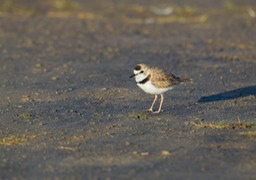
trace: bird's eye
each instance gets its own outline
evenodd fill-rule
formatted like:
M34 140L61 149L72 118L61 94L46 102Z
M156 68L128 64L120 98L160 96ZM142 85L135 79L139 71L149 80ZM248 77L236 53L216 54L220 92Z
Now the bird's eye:
M140 71L140 73L144 73L144 71Z

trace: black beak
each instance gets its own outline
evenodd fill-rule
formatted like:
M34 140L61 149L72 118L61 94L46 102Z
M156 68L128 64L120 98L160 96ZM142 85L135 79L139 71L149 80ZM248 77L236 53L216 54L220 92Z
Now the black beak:
M136 76L138 74L134 74L129 77L132 78Z

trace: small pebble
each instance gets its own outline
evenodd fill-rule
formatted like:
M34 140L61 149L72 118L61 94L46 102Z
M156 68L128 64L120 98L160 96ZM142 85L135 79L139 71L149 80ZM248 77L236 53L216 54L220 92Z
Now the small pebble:
M144 156L148 156L149 154L149 152L141 152L141 155Z
M172 155L171 154L169 151L165 150L164 149L161 153L161 155L166 156Z
M126 146L129 146L131 143L127 141L125 143Z
M40 63L37 63L36 66L38 68L42 67L44 65Z
M59 79L58 78L54 76L55 77L51 77L51 80L55 81Z
M137 151L133 151L132 153L133 155L137 155L139 153Z

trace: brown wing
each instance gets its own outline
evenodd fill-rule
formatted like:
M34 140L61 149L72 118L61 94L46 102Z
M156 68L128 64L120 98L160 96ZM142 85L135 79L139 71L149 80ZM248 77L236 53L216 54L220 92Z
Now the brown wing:
M150 72L151 76L151 80L152 84L160 88L168 88L172 86L176 85L180 83L179 78L172 74L168 74L163 71L163 70L157 68L154 68L150 69L151 73Z

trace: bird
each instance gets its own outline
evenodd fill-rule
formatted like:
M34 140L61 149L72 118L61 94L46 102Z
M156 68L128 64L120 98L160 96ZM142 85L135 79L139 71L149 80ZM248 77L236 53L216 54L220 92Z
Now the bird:
M131 78L135 78L135 80L138 86L145 92L152 95L156 95L151 106L148 110L149 112L156 113L160 113L162 106L164 98L163 94L169 90L173 89L173 87L180 84L189 82L191 83L194 81L190 78L184 77L178 77L171 73L167 73L163 70L158 68L159 67L149 67L148 65L144 64L138 64L133 68L134 73L129 77ZM156 101L158 97L159 94L161 97L160 103L159 107L157 111L153 111L153 108Z

